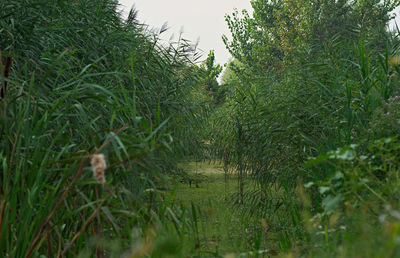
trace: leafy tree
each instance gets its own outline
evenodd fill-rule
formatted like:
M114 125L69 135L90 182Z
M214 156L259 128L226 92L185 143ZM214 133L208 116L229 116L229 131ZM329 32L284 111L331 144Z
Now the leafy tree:
M286 0L282 1L274 0L255 0L251 2L254 10L251 18L246 10L242 11L242 18L237 10L231 15L225 17L233 38L230 42L227 37L223 36L224 43L234 58L247 65L255 73L265 74L265 69L272 69L276 72L283 71L285 64L292 62L296 53L303 48L311 48L330 40L336 35L351 42L362 36L367 38L376 37L378 31L382 31L391 17L389 13L399 4L399 0L391 0L379 1L375 0L357 1L341 0L337 1L323 0ZM357 32L364 32L364 35Z
M214 50L211 50L208 55L207 59L204 62L200 67L200 71L202 79L201 81L203 85L204 90L206 91L208 95L212 96L214 103L218 104L222 101L222 97L219 93L219 84L217 80L222 71L222 69L221 65L215 63L215 57Z
M376 107L393 93L398 79L388 65L389 56L397 53L397 43L386 30L386 26L391 17L389 14L400 2L396 0L376 1L282 0L255 0L251 2L254 10L252 16L245 10L240 17L238 10L225 18L232 34L232 40L223 37L226 46L239 65L230 64L230 70L235 76L226 77L224 83L231 87L225 107L220 109L215 120L215 124L224 124L225 132L215 132L224 135L215 137L217 152L221 156L230 156L229 163L237 168L239 164L256 177L262 190L267 189L276 183L294 185L298 176L304 180L311 177L323 178L328 175L324 170L314 174L306 173L302 165L307 157L351 143L354 139L354 135L359 135L367 125ZM237 130L229 127L240 128L240 144L231 139L237 139ZM289 193L293 188L287 187ZM236 154L240 150L241 155Z

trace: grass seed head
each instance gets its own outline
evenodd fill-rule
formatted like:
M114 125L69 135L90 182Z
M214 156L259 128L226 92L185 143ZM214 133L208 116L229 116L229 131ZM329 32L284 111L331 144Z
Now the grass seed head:
M99 182L103 184L107 181L105 179L105 174L106 164L105 159L103 154L93 154L91 158L91 164L93 172L94 178Z

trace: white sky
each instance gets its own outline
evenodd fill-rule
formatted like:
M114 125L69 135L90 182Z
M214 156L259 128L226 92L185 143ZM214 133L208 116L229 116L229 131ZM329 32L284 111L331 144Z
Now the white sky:
M400 28L400 7L398 7L392 12L396 14L395 21L392 21L390 25L391 28L393 28L396 26L393 24L397 23L397 27L398 25Z
M225 21L225 14L231 14L236 7L239 11L246 8L249 12L252 10L250 0L204 0L200 1L188 0L118 0L127 13L134 4L138 13L138 20L152 27L159 28L167 21L169 30L165 32L164 39L168 40L173 33L176 40L182 27L184 32L183 37L195 43L200 37L199 48L204 51L202 61L206 58L210 50L215 50L216 61L222 65L228 61L230 57L229 53L226 49L222 39L223 34L229 37L230 33L227 25Z
M168 40L173 33L176 40L183 26L183 37L195 43L200 37L199 48L204 51L202 61L206 58L210 50L214 49L217 63L224 64L229 61L230 55L222 41L223 34L230 38L230 33L227 25L225 21L225 14L231 14L235 8L239 10L245 9L252 13L250 0L204 0L200 1L188 0L118 0L127 14L134 4L138 13L138 19L152 28L160 28L167 21L169 30L165 32L163 39ZM396 8L395 12L397 15L396 20L400 28L400 8ZM391 27L394 26L392 21Z

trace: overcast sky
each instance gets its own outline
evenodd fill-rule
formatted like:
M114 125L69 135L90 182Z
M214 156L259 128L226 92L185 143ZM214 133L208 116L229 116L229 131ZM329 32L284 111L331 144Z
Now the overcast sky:
M224 17L226 13L231 14L236 7L240 12L243 9L252 10L249 0L203 0L201 1L186 0L118 0L125 9L127 13L134 4L138 12L138 20L153 27L159 28L167 21L170 28L163 37L168 40L172 34L178 36L182 26L184 29L183 37L194 42L200 37L200 41L198 47L204 51L203 60L207 57L208 52L213 49L215 50L216 60L218 63L223 64L229 60L230 56L229 52L226 50L221 38L223 34L230 36L229 30Z
M400 28L400 7L397 7L394 11L394 12L396 15L395 21L393 21L392 20L391 25L390 27L394 28L395 27L395 23L397 23L397 27L398 25Z
M188 0L118 0L127 14L134 4L138 12L138 19L152 28L160 28L167 21L169 29L162 38L168 40L173 33L176 37L183 27L183 37L194 42L200 37L199 48L204 51L202 60L206 58L209 51L214 48L217 62L221 64L228 62L230 55L223 43L221 38L223 34L230 36L230 33L224 18L225 14L231 14L235 8L239 10L246 9L251 13L252 10L250 0L204 0L200 1ZM400 27L400 15L397 15L396 20ZM394 12L399 14L399 8Z

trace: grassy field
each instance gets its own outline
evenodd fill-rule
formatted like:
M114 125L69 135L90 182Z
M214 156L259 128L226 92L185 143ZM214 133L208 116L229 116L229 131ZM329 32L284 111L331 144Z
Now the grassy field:
M188 162L181 166L191 175L196 174L203 180L198 185L185 183L179 183L175 193L177 201L185 204L189 207L193 204L200 213L198 216L198 240L195 246L187 246L185 252L186 253L202 255L227 255L232 254L234 258L240 253L251 250L266 248L268 236L262 225L261 220L247 217L240 212L240 208L232 203L238 187L237 177L228 173L226 180L222 167L218 164ZM245 184L246 190L254 187L251 179L246 179Z

